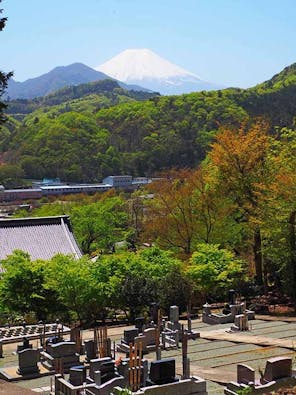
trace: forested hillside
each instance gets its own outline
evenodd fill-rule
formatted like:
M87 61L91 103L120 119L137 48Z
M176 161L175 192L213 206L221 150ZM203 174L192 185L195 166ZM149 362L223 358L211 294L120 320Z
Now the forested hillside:
M27 102L10 103L10 111L14 117L20 119L17 114L36 110L24 117L18 125L14 122L1 132L0 145L3 159L7 162L17 163L24 171L26 177L39 178L45 176L58 177L70 181L97 181L110 174L128 173L134 175L151 174L163 169L189 167L194 167L203 160L216 132L222 125L238 126L254 117L264 117L269 123L269 132L274 133L278 127L292 127L296 111L296 64L293 64L268 81L247 90L233 88L209 92L199 92L180 96L152 97L145 101L135 101L143 98L114 86L101 93L85 91L85 86L66 88L60 92L58 96L50 95L45 98ZM103 83L107 85L116 84L110 81Z
M45 113L49 111L49 107L64 104L59 110L61 111L80 110L99 110L100 108L118 104L125 99L146 100L157 95L157 93L152 93L141 91L136 91L123 89L118 83L117 81L110 79L106 79L77 85L67 86L45 96L32 99L20 99L10 100L8 103L7 113L12 115L21 119L26 115L38 109L42 109ZM83 102L81 109L75 100L79 98L78 103Z

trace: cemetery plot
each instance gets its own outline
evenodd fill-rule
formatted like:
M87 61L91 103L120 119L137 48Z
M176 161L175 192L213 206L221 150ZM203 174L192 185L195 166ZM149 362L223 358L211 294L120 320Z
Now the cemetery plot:
M208 341L208 343L202 343L198 340L194 342L190 341L188 344L188 351L191 361L197 357L198 357L198 360L212 358L221 355L228 355L243 351L248 350L253 350L260 349L260 346L255 346L251 344L241 344L224 341ZM166 355L177 357L180 354L175 351L172 351L165 354Z
M207 367L223 367L223 368L229 364L247 363L247 364L252 366L254 361L261 359L265 361L269 358L277 356L287 356L291 357L295 354L285 349L281 349L276 347L275 348L271 348L259 350L255 350L243 352L232 355L226 355L214 357L207 359L199 360L201 359L195 359L197 360L192 359L192 363L197 362L200 366Z
M259 369L263 369L266 363L267 359L278 356L295 357L296 354L294 350L280 346L275 346L272 344L273 340L277 341L288 338L292 340L296 338L296 323L290 323L279 321L273 321L253 320L251 323L252 330L237 333L235 342L223 339L219 339L219 335L224 334L229 330L231 324L225 324L209 325L194 321L191 323L194 330L200 331L202 336L202 332L213 333L213 339L198 338L197 340L188 342L188 357L190 361L191 372L205 378L212 380L233 380L233 375L237 368L237 363L244 363L254 368L258 377ZM162 357L175 357L179 368L177 372L180 372L182 360L180 350L172 350L170 351L163 351ZM272 343L268 346L263 346L256 343L258 336L269 338ZM213 394L223 393L223 388L213 384ZM217 331L217 337L215 341L216 333ZM247 343L246 338L250 340Z
M285 331L269 333L268 336L272 338L283 339L295 339L295 330L291 329L289 330L285 330Z
M282 339L290 338L289 343L296 337L296 323L290 323L278 321L274 322L259 320L252 320L252 330L248 331L228 333L231 324L210 325L194 320L191 328L201 333L202 336L210 334L209 338L198 337L194 340L188 338L187 351L187 356L190 360L190 374L199 376L209 380L225 383L234 379L238 362L249 365L256 371L256 376L259 377L259 370L264 369L267 360L272 357L283 356L293 358L295 354L294 350L285 345L284 347L279 344L275 346L273 342L282 342ZM115 356L125 370L118 373L128 379L135 389L144 376L144 368L137 365L137 347L147 348L149 339L155 344L157 327L144 328L145 340L143 334L139 337L138 329L130 327L108 328L109 342L115 340L117 345L123 339L129 350L130 360L120 353ZM84 340L84 354L80 358L80 364L87 366L93 363L93 359L97 354L95 349L104 350L97 332L90 329L81 335L80 342ZM180 337L179 346L172 349L161 348L159 355L161 359L171 358L175 359L176 375L182 375L184 356L182 352L182 342ZM74 345L71 356L71 364L73 359L74 367L69 366L70 372L70 383L76 384L80 381L84 382L85 372L79 365L79 361L72 358L75 352ZM174 328L179 324L177 317L173 320L174 308L172 312L169 323L162 324L166 331L172 326L172 333L179 330ZM222 394L224 389L221 385L208 382L210 395ZM152 351L148 350L147 357L150 361L158 359L155 346ZM269 346L263 346L258 341L260 336L270 340ZM22 364L20 368L34 370L37 366ZM94 368L90 368L90 375L93 376L93 380L98 382L99 378L91 373ZM234 337L231 341L224 337L218 338L222 335ZM39 381L35 384L31 383L31 388L39 387ZM173 375L169 375L168 381L174 381ZM157 382L158 378L153 376L151 380ZM151 339L146 336L151 333ZM186 322L183 327L187 327ZM37 365L42 369L42 365ZM283 340L286 345L288 342Z
M259 321L255 320L251 322L253 330L264 329L264 330L268 328L277 328L282 327L289 324L288 322L278 321Z

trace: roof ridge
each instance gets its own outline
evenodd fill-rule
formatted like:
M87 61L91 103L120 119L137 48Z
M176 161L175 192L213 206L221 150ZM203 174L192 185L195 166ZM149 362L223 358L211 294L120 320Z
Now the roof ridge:
M0 219L0 227L7 227L12 226L10 227L21 226L35 226L39 224L41 225L52 224L60 224L63 219L66 223L70 223L70 219L68 215L61 215L59 216L35 217L15 218L4 219Z
M68 241L69 241L71 248L72 249L74 254L75 254L76 258L80 258L79 257L76 250L74 244L73 246L73 241L71 237L70 238L69 230L70 232L68 225L66 228L66 225L62 217L61 220L61 224L64 232Z

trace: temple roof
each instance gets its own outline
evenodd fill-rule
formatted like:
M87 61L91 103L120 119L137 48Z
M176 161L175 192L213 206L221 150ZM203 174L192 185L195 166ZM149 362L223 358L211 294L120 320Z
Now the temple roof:
M82 255L73 234L69 216L65 216L27 218L5 219L0 219L0 260L5 259L8 255L12 254L14 250L21 250L30 254L32 260L41 259L47 260L59 253L67 255L71 254L80 259Z

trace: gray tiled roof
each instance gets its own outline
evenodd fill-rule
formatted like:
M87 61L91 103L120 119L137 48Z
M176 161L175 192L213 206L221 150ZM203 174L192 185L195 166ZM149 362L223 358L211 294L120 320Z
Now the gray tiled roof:
M5 259L8 255L12 254L14 250L22 250L29 253L32 260L41 259L51 259L56 253L71 254L78 258L82 256L81 252L73 235L71 227L69 216L58 216L56 217L30 218L12 219L0 220L0 260Z

